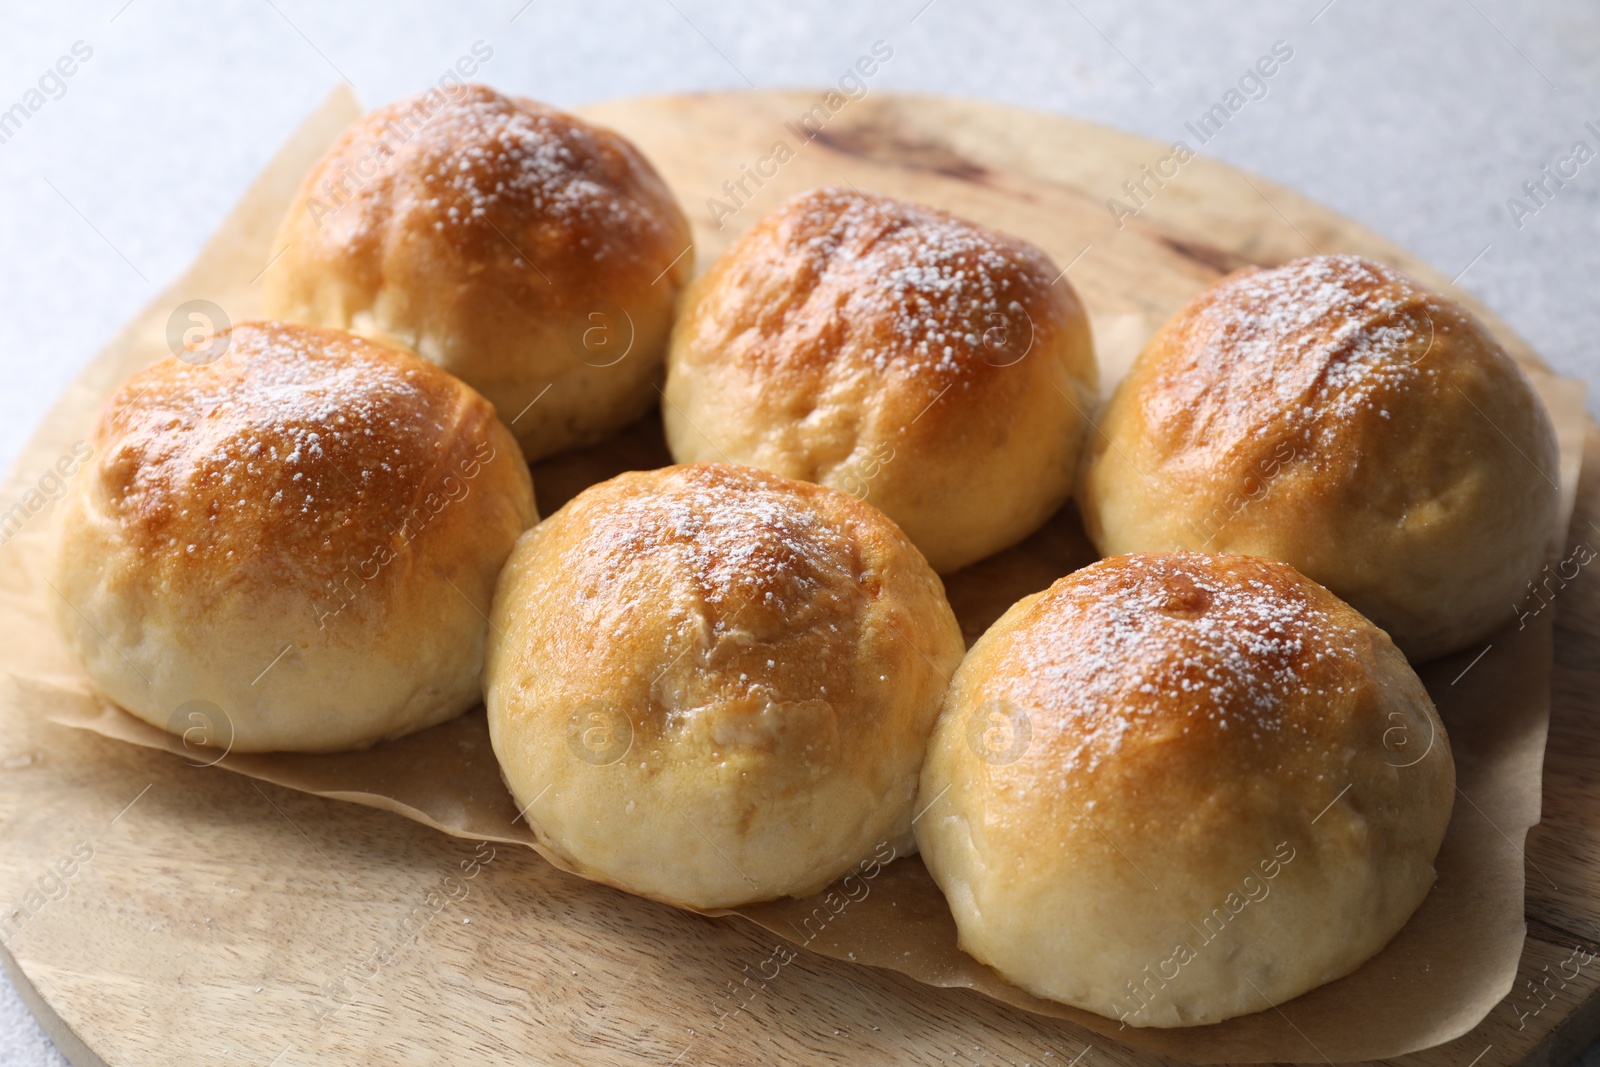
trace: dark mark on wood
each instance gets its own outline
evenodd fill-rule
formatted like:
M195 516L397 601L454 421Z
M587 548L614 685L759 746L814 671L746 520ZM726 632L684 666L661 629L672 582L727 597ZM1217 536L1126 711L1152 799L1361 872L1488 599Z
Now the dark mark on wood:
M1160 243L1182 257L1202 267L1219 277L1245 267L1263 265L1245 257L1206 245L1188 241L1158 232L1156 236Z
M894 128L873 124L863 124L839 130L820 130L813 136L813 142L840 153L876 162L935 172L959 180L989 185L994 174L991 170L959 154L948 146L936 142L907 140Z
M1600 957L1600 941L1593 937L1581 935L1530 915L1524 917L1527 924L1529 937L1544 943L1565 949L1580 948L1587 953Z

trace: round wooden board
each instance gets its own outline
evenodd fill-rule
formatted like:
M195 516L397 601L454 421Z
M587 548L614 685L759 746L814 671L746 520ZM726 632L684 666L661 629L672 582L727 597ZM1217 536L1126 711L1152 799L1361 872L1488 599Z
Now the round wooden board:
M801 953L736 1015L717 1023L745 998L743 981L773 955L772 936L737 920L707 920L566 876L521 849L480 849L390 814L306 796L9 712L0 712L0 916L25 907L26 922L0 927L18 985L75 1064L551 1062L598 1064L1154 1064L1154 1059L985 998ZM1206 159L1195 159L1120 228L1105 201L1168 147L1072 120L975 102L879 94L848 104L809 139L797 124L820 94L751 92L621 101L582 110L636 140L674 187L695 224L700 266L785 195L824 182L929 202L1033 239L1065 266L1093 316L1102 363L1114 377L1161 321L1200 288L1233 267L1328 251L1358 252L1393 263L1446 290L1448 279L1381 239L1290 192ZM1600 785L1591 755L1600 747L1600 587L1585 574L1560 592L1544 821L1527 840L1528 880L1526 949L1516 989L1472 1034L1404 1061L1445 1066L1562 1062L1600 1029L1600 964L1562 966L1600 952ZM1590 424L1572 538L1600 533L1600 431ZM794 155L760 184L744 178L783 141ZM251 196L282 198L296 175L269 174ZM445 895L446 876L469 874L465 894ZM712 197L737 210L716 225ZM103 389L93 368L75 390ZM20 582L9 559L0 579Z

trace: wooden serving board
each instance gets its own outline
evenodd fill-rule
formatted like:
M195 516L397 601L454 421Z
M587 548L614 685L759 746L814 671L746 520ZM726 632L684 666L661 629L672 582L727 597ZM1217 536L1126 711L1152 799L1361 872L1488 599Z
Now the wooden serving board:
M0 959L75 1064L502 1063L1071 1064L1149 1067L1159 1060L982 997L807 954L774 954L773 936L736 919L708 920L581 881L516 848L475 846L390 814L308 796L0 710ZM796 190L829 182L938 204L1034 240L1065 266L1093 317L1101 363L1113 377L1161 322L1196 291L1233 267L1337 250L1373 255L1448 291L1448 279L1390 244L1291 192L1206 159L1195 159L1120 228L1105 202L1168 146L1063 118L967 101L875 94L845 105L810 139L797 124L820 94L748 92L623 101L582 110L636 140L677 191L694 223L701 268L762 213ZM1528 934L1516 989L1470 1034L1402 1062L1455 1067L1564 1062L1600 1030L1600 585L1585 572L1559 592L1544 819L1526 841ZM1570 543L1600 544L1600 429L1590 424ZM993 618L1002 608L980 567L952 582L952 599L967 619ZM1036 557L1041 588L1077 550L1069 524L1056 526ZM540 480L545 507L582 487L581 465L567 463ZM648 423L634 430L641 465L661 454ZM297 175L269 173L254 195L284 195ZM40 471L23 468L9 480L6 499L15 499ZM746 977L778 971L752 998ZM92 369L74 390L103 390ZM1517 355L1536 368L1536 356L1517 341ZM1467 298L1508 339L1511 332Z

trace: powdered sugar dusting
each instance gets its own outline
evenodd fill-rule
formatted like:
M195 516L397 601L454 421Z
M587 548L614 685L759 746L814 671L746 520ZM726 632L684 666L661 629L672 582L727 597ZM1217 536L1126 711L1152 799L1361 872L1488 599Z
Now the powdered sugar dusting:
M1285 710L1300 700L1342 690L1348 644L1334 619L1309 597L1286 564L1247 558L1177 554L1111 558L1060 581L1030 608L1021 633L1003 653L1006 675L1019 680L1009 698L1036 711L1033 729L1058 732L1060 742L1050 747L1063 778L1094 768L1117 752L1128 733L1207 730L1255 741L1287 731L1305 733L1305 723Z
M627 216L626 200L615 195L602 171L600 156L605 152L592 131L552 112L518 107L508 98L481 92L470 93L432 118L418 151L424 184L436 194L430 207L444 211L436 226L461 222L468 214L484 216L511 205L514 210L535 212L553 221L571 225L579 221L621 220ZM439 186L447 186L462 195L454 197Z
M642 160L614 135L552 108L472 84L446 93L436 90L376 110L363 123L360 136L321 166L336 198L357 185L354 199L365 210L331 215L332 224L350 250L375 240L393 216L448 237L471 233L479 243L478 258L509 261L517 270L539 267L525 258L614 260L657 257L675 223L677 214L669 196ZM312 190L322 190L324 184L313 178Z
M1262 417L1258 396L1266 390L1280 415L1307 432L1319 428L1333 433L1367 411L1386 417L1385 398L1439 371L1427 357L1436 331L1449 328L1428 313L1428 293L1391 268L1354 256L1340 255L1301 259L1273 269L1243 273L1224 280L1202 297L1186 328L1184 355L1164 373L1158 405L1173 415L1186 412L1200 438L1215 440L1218 427Z
M870 712L876 705L856 700L856 667L863 652L863 619L877 606L885 576L873 565L850 498L748 469L708 463L622 477L589 489L548 522L553 531L582 531L570 540L558 532L560 556L542 565L572 589L556 598L572 607L561 631L599 635L625 649L652 649L654 658L625 657L611 669L624 674L637 668L649 686L651 714L679 729L712 722L717 737L764 745L792 729L797 771L819 771L838 755L836 729L876 729Z
M670 486L658 492L609 496L594 520L597 531L582 545L589 562L585 569L607 583L617 581L639 561L674 560L680 573L695 582L712 613L713 629L726 627L746 607L801 626L800 614L818 600L837 604L848 587L872 576L860 573L859 550L850 531L801 499L778 479L753 471L719 465L699 465L672 469Z
M949 376L981 362L1008 362L1021 354L1031 337L1030 307L1037 315L1055 275L1047 256L1034 247L934 209L835 187L803 193L779 210L788 213L782 232L805 273L823 294L822 305L806 311L835 311L844 331L861 330L866 342L852 348L880 374L893 367L929 369Z
M141 534L152 552L241 564L250 558L286 560L312 570L356 542L389 537L426 490L454 433L461 398L454 383L430 366L348 336L301 328L249 323L234 327L227 357L204 368L164 362L131 379L112 399L101 432L108 505L129 531Z

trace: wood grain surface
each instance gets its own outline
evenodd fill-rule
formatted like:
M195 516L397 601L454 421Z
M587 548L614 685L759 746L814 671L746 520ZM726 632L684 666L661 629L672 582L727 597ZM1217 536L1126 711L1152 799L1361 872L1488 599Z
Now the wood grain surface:
M770 935L736 919L708 920L578 880L517 849L458 841L391 814L323 800L3 710L0 734L0 959L75 1064L239 1063L948 1064L1144 1065L1165 1062L965 991L932 989L891 973L783 951ZM1264 180L1197 158L1119 228L1105 200L1169 148L1092 125L996 105L878 93L845 105L810 139L796 124L821 95L753 92L622 101L583 110L635 139L677 190L694 224L701 268L738 232L791 192L828 181L935 203L1035 240L1065 268L1092 313L1101 361L1114 375L1164 319L1197 290L1241 263L1271 263L1317 251L1354 251L1387 260L1446 290L1448 278L1346 220ZM1600 589L1586 570L1553 598L1557 629L1544 819L1526 841L1528 937L1515 989L1470 1035L1394 1062L1460 1067L1564 1062L1600 1029ZM1600 429L1590 424L1570 543L1600 544ZM1069 515L1037 539L1037 584L1046 585L1084 551ZM6 487L13 500L81 429L49 420ZM952 583L952 599L973 626L1007 606L979 566ZM586 485L581 463L567 462L540 479L542 508ZM727 192L782 141L793 151L773 177ZM38 560L7 544L0 582L29 582ZM297 175L268 173L250 196L283 199ZM642 466L661 453L650 422L631 430ZM187 293L181 283L133 329L150 331ZM103 393L110 368L90 369L72 394ZM19 682L0 676L0 707L25 705ZM244 289L228 305L237 320L253 310ZM0 634L38 619L0 616Z

